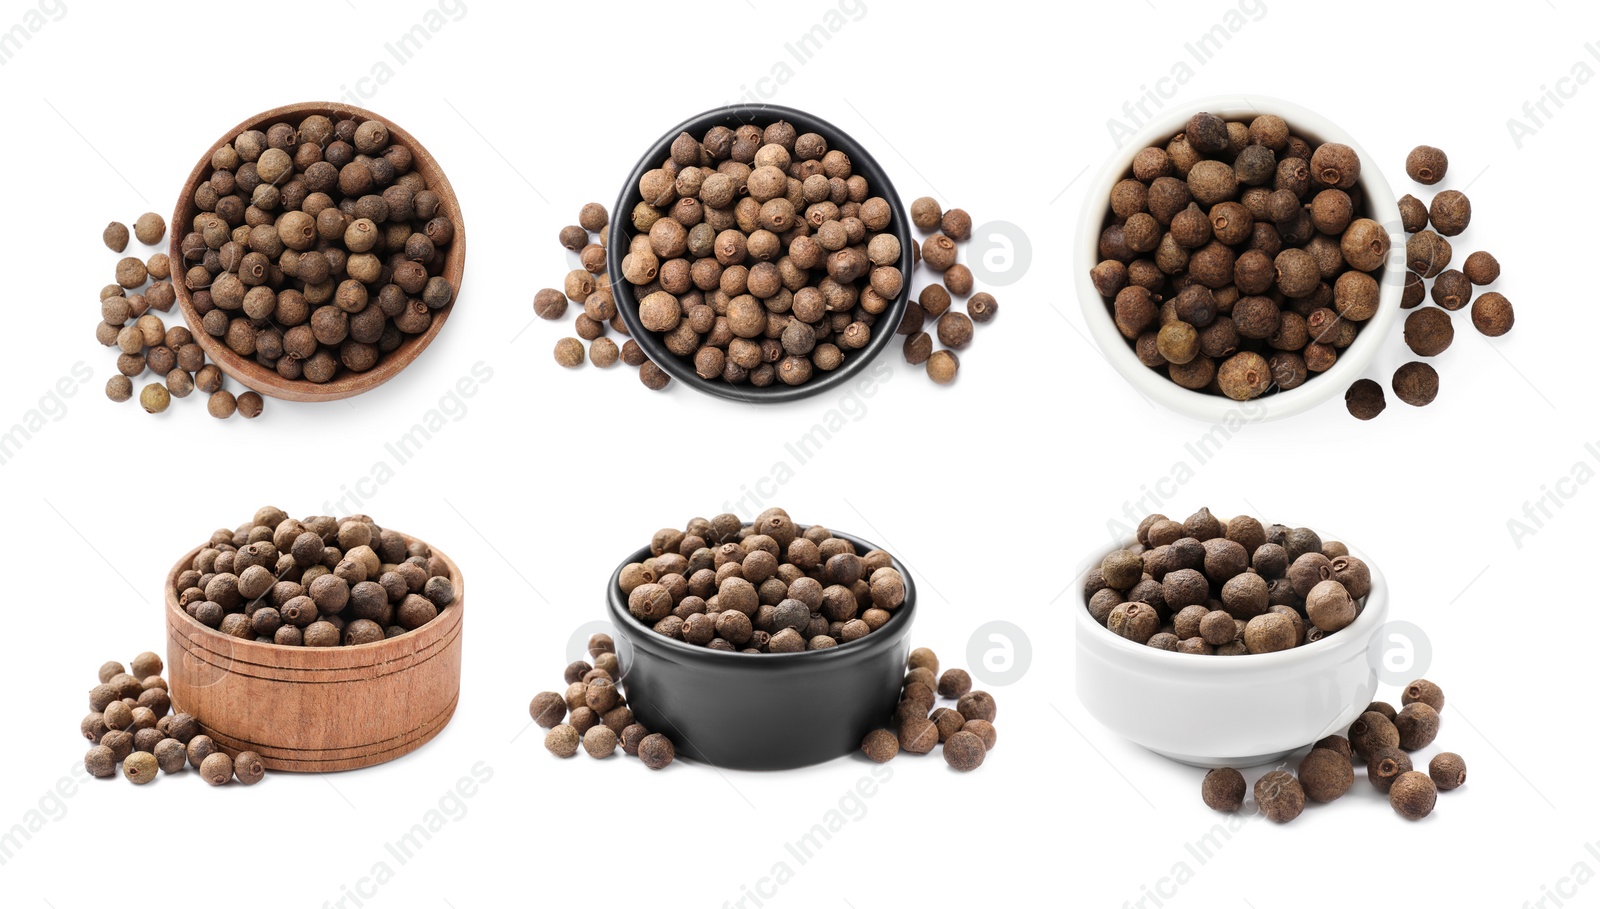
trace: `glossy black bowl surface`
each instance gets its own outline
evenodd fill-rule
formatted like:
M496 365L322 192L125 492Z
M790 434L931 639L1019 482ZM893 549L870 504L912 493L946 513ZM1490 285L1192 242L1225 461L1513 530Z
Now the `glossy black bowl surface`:
M631 616L619 584L622 567L651 557L646 547L622 562L610 579L607 598L623 675L621 686L638 721L652 731L668 735L680 755L726 768L768 770L786 769L819 763L852 753L870 730L888 725L899 698L909 653L909 635L917 603L913 579L900 561L892 562L905 578L906 598L885 625L857 640L828 649L785 654L750 654L713 650L661 635ZM857 537L834 532L855 544L860 554L878 547Z

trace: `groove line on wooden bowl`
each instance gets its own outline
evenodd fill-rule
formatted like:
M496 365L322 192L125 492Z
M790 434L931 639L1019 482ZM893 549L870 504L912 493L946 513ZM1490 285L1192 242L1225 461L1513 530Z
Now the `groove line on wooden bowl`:
M427 719L401 733L360 745L331 748L301 748L257 742L245 737L231 734L202 724L203 732L219 744L239 750L252 750L264 755L270 752L276 756L295 755L328 755L322 758L310 757L301 760L329 760L387 752L408 742L418 733L441 729L453 715L459 703L459 694L443 708ZM374 752L369 749L379 747L382 751Z

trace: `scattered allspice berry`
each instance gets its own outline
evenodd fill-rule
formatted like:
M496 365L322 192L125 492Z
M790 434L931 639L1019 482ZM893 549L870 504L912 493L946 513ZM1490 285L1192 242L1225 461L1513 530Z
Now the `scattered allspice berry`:
M113 221L108 224L102 233L102 239L107 248L116 253L121 253L126 249L129 239L129 230L127 226L120 222Z
M1428 774L1413 770L1401 774L1393 783L1389 790L1389 799L1391 805L1397 813L1409 820L1419 820L1429 815L1435 806L1437 795L1437 787Z
M1461 756L1452 752L1441 752L1433 757L1429 764L1428 773L1439 791L1451 791L1465 784L1466 778L1466 765Z
M659 770L671 764L675 757L675 749L671 741L666 736L659 733L654 733L644 737L639 743L638 754L641 761L648 769Z
M199 775L211 786L221 786L229 782L233 777L233 760L226 753L217 751L204 758L199 767Z
M242 785L249 786L261 781L265 774L264 764L259 754L252 751L241 751L233 759L233 770L235 779Z
M580 735L575 727L565 724L560 724L550 729L545 736L544 743L546 749L556 756L564 758L570 757L576 753L581 740Z
M1393 378L1392 387L1397 397L1405 403L1414 406L1424 406L1432 402L1438 393L1439 379L1437 371L1429 364L1419 361L1411 361L1398 368Z
M900 749L898 737L892 732L886 729L879 728L871 731L864 738L862 744L862 751L871 760L878 763L883 763L889 761L897 755Z
M1286 823L1293 820L1301 814L1305 806L1306 794L1299 780L1288 771L1274 770L1258 778L1253 788L1256 803L1263 816L1276 823Z
M1354 382L1346 392L1345 397L1346 406L1352 416L1364 421L1373 419L1383 412L1386 407L1386 399L1382 388L1376 381L1364 378Z
M986 752L983 740L973 733L959 730L948 737L943 743L942 754L947 764L956 770L962 772L969 772L982 765Z
M1448 158L1442 150L1428 145L1418 145L1408 155L1406 161L1406 171L1408 176L1416 182L1426 185L1433 185L1443 180L1448 168Z
M1474 285L1481 286L1490 284L1497 280L1500 274L1500 266L1497 260L1492 254L1480 250L1472 253L1468 256L1463 265L1462 271Z
M1384 747L1369 758L1367 766L1369 782L1381 792L1388 793L1394 782L1400 775L1412 770L1413 765L1408 754L1397 747Z
M144 785L153 780L159 773L159 766L154 755L147 752L140 751L129 754L123 762L123 768L124 776L131 782L137 785Z
M1480 295L1472 303L1471 316L1474 326L1479 332L1489 337L1499 337L1509 332L1514 324L1514 313L1512 305L1503 294L1491 291Z
M1440 686L1426 679L1419 679L1409 683L1402 693L1402 706L1408 706L1414 703L1423 703L1432 708L1435 712L1442 713L1445 703L1445 696Z
M1206 772L1202 782L1202 798L1205 804L1214 810L1224 812L1236 812L1242 807L1246 793L1246 781L1238 770L1231 768L1217 768Z
M1323 803L1332 802L1345 794L1353 786L1354 776L1349 756L1334 750L1314 747L1301 761L1297 769L1298 777L1307 797L1314 801Z
M1440 714L1427 704L1422 702L1414 702L1404 706L1398 713L1393 722L1399 736L1399 747L1403 750L1411 752L1427 747L1437 736L1440 724Z

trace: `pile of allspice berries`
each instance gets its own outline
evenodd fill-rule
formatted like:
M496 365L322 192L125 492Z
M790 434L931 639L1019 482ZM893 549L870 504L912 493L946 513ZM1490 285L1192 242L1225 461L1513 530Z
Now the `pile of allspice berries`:
M1411 311L1404 322L1404 342L1415 356L1431 359L1443 353L1453 343L1454 327L1450 314L1469 306L1473 326L1486 337L1499 337L1510 331L1515 321L1512 303L1498 290L1474 294L1475 290L1495 283L1500 277L1501 265L1490 252L1479 250L1467 256L1459 269L1450 267L1454 252L1449 238L1461 235L1470 223L1472 211L1469 198L1461 191L1449 189L1437 193L1428 204L1408 193L1398 201L1402 225L1407 235L1405 281L1401 307ZM1399 366L1390 384L1397 398L1419 408L1433 402L1439 390L1438 370L1424 360L1415 360ZM1449 158L1443 150L1422 144L1411 151L1406 160L1407 175L1419 184L1433 186L1445 178ZM1387 407L1384 390L1375 380L1363 378L1354 382L1344 395L1348 411L1359 420L1372 420Z
M987 753L996 745L997 733L994 725L997 709L996 701L987 691L973 690L971 675L963 669L950 668L939 674L939 657L929 648L916 648L910 654L900 699L893 714L893 728L874 729L864 737L861 747L864 754L876 763L888 762L902 751L913 754L927 754L937 745L942 745L941 753L947 765L960 772L970 772L983 764ZM939 699L954 701L954 706L936 706Z
M974 334L974 325L990 322L997 314L998 302L989 292L974 292L974 277L969 267L959 262L959 244L971 240L973 224L970 215L961 208L942 209L934 198L923 196L911 204L912 223L921 232L932 232L919 247L914 246L914 262L940 274L940 279L923 287L915 299L909 300L897 333L906 336L902 351L908 363L925 366L929 378L939 384L948 384L954 380L961 364L955 351L967 348ZM952 309L953 299L966 298L963 312ZM930 318L934 323L934 334L930 335L924 328ZM935 336L942 348L934 350Z
M237 413L248 419L261 415L264 405L263 397L251 390L236 396L224 387L224 375L216 365L208 363L204 351L184 325L166 326L158 313L169 312L176 301L170 257L159 251L142 260L136 256L123 256L115 267L115 280L100 291L100 319L95 336L103 346L119 348L118 373L107 380L106 397L119 404L134 397L134 381L151 372L156 378L139 389L138 400L147 413L166 412L173 398L184 398L197 391L206 396L208 413L223 420ZM159 246L166 232L166 223L160 215L149 211L135 220L132 236L145 246ZM125 253L131 232L125 224L113 221L103 231L102 240L112 252Z
M264 777L264 766L259 754L245 750L232 757L220 750L209 736L202 734L195 718L187 713L172 713L161 657L146 651L135 657L128 668L113 660L102 665L98 672L99 683L89 691L90 712L80 723L81 734L92 744L85 756L85 767L94 778L115 777L120 763L123 776L136 785L145 785L161 774L176 774L191 766L209 785L220 786L234 780L248 787Z
M637 369L641 383L653 390L663 390L670 381L670 376L649 359L637 343L628 337L621 346L605 335L608 327L626 338L630 331L618 313L607 271L608 211L599 203L592 202L581 206L576 224L563 227L558 235L561 246L579 257L580 267L567 272L562 289L543 288L534 295L534 312L539 318L552 321L562 320L567 314L569 301L580 308L572 324L577 337L560 338L553 351L558 364L566 368L577 368L587 361L602 369L614 366L619 360ZM585 354L585 340L590 344Z
M1351 724L1346 735L1329 735L1314 744L1293 773L1280 767L1257 778L1252 790L1259 812L1274 823L1287 823L1302 814L1308 800L1322 804L1343 797L1354 785L1356 765L1364 765L1367 780L1386 797L1397 814L1409 820L1420 820L1434 811L1438 792L1455 790L1466 782L1466 764L1458 753L1440 751L1428 762L1426 772L1414 768L1412 754L1432 745L1438 733L1446 697L1438 685L1420 678L1404 687L1399 711L1387 702L1375 701ZM1211 809L1235 813L1245 805L1246 785L1243 775L1233 767L1210 770L1202 781L1202 799Z
M536 694L530 704L530 715L536 724L547 730L543 745L555 756L564 758L573 756L580 746L591 757L601 759L611 756L620 747L624 754L637 757L650 770L659 770L672 763L676 755L674 746L666 735L651 732L637 721L616 683L621 673L613 639L608 635L601 633L590 636L588 651L593 662L578 660L565 667L564 676L567 687L564 693L547 691Z

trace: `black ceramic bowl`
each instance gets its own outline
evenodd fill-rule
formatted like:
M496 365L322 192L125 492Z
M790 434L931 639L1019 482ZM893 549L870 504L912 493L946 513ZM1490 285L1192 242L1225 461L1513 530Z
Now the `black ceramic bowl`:
M844 386L890 344L910 296L914 241L905 207L882 167L859 143L830 123L803 111L776 105L728 105L696 115L666 132L642 157L627 180L612 211L607 249L607 266L617 307L632 336L652 361L673 378L697 390L723 398L750 403L775 403L799 399ZM828 374L818 371L810 381L794 387L776 381L765 387L699 378L690 360L668 352L658 334L645 330L638 319L638 299L631 284L622 278L621 262L635 233L630 212L641 199L638 189L641 177L670 157L671 142L685 131L699 138L717 124L733 129L746 124L766 125L779 120L789 121L800 133L815 132L827 139L829 149L839 149L850 157L852 172L866 177L873 194L887 200L895 215L891 228L901 244L900 269L905 279L900 293L876 320L868 346L848 353L843 364Z
M618 583L623 566L651 557L648 547L633 553L611 576L607 595L623 676L621 684L635 717L648 729L668 735L680 755L726 768L761 770L788 769L827 761L856 751L868 731L887 725L899 698L909 652L908 638L916 603L914 583L902 562L892 562L905 578L906 598L887 624L859 639L830 649L783 654L750 654L712 650L662 635L632 617ZM834 532L864 552L877 547L858 538Z

